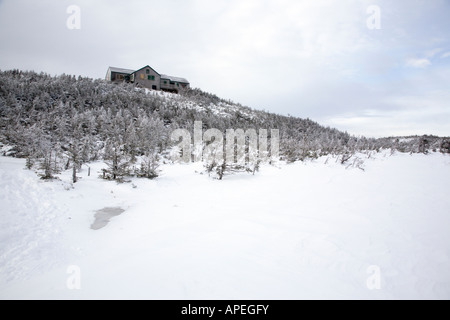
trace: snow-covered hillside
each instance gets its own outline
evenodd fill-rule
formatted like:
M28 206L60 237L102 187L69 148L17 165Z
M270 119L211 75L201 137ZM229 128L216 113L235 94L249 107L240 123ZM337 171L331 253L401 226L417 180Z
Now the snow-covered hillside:
M88 176L86 166L78 175L83 178L72 188L70 170L60 175L60 181L43 182L32 172L24 169L26 160L0 157L0 298L79 299L83 298L210 299L287 299L320 298L357 299L450 298L450 197L450 157L439 153L413 155L381 153L365 161L365 171L353 168L346 169L331 157L275 167L265 165L257 175L235 174L218 181L196 172L204 170L198 164L180 165L163 165L161 175L155 180L133 179L131 183L120 184L96 178L104 163L90 163L92 176ZM98 230L91 229L96 212L105 208L121 208L125 211Z
M66 75L54 76L43 73L12 70L0 72L0 143L10 147L6 155L29 159L26 165L40 170L43 177L50 179L61 170L71 167L75 170L83 164L99 160L112 161L106 178L120 180L127 176L155 176L153 164L177 143L171 139L171 134L178 129L188 130L193 135L195 121L202 121L203 130L216 129L225 134L228 129L267 130L271 138L272 130L278 130L279 144L279 156L284 161L292 162L328 155L341 155L347 157L355 153L392 149L405 153L450 152L450 139L446 137L427 136L379 138L357 137L330 127L325 127L311 120L276 114L249 108L198 89L186 89L177 94L142 89L130 84L117 85L104 80L84 78ZM138 161L145 163L143 169L136 161L138 156L145 156Z

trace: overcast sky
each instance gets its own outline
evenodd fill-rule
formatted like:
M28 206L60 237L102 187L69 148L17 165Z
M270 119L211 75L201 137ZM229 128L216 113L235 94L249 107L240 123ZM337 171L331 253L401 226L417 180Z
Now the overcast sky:
M6 70L14 68L47 72L54 75L65 73L104 79L108 66L137 69L148 64L160 73L187 78L193 86L254 108L311 119L356 135L380 136L420 134L450 135L450 0L275 0L126 0L0 0L0 70ZM66 12L70 4L80 7L80 29L69 29L66 22L72 16ZM380 13L378 21L376 8Z

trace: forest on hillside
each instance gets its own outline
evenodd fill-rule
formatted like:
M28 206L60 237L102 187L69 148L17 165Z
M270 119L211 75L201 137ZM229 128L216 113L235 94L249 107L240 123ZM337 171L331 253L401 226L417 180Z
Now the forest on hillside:
M312 120L280 115L263 111L254 110L197 89L186 89L178 95L151 91L128 84L113 84L103 80L65 75L56 76L28 71L0 71L0 144L9 146L7 155L25 158L28 169L36 169L43 179L50 179L63 170L73 169L73 182L77 180L77 171L82 165L93 161L104 160L108 167L102 174L105 179L120 180L128 176L156 178L158 164L161 159L168 159L167 154L176 143L171 140L171 133L177 129L188 129L192 134L194 121L202 121L203 129L216 128L225 134L227 129L278 129L280 137L280 159L290 162L331 154L344 164L349 162L356 153L364 152L368 153L388 149L395 151L413 153L435 151L450 153L450 139L433 136L393 137L378 139L354 136L329 127L322 126ZM216 165L207 169L222 171L236 169L250 169ZM252 170L256 170L259 164L252 164Z

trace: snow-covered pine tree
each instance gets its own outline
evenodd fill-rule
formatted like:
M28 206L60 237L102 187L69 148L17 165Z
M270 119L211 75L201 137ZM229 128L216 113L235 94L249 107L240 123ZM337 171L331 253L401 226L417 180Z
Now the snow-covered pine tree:
M130 169L131 157L124 152L124 144L117 140L113 138L106 141L105 156L105 162L108 168L103 170L102 178L110 180L116 180L122 182L125 177L131 175Z

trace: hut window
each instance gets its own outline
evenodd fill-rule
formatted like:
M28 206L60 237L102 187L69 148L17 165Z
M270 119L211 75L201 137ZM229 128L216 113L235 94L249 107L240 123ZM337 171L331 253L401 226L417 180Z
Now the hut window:
M150 70L148 69L146 69L146 74L149 74L150 72Z

